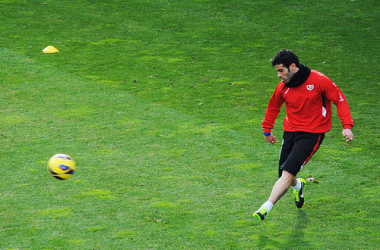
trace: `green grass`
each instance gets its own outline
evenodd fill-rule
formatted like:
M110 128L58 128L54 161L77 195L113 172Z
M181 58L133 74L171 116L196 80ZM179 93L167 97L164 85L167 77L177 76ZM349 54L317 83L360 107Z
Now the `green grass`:
M377 249L380 243L378 218L380 201L379 182L379 88L380 8L375 1L223 1L191 0L179 1L92 1L50 1L45 2L0 0L0 133L2 172L0 184L0 249L304 249ZM278 50L285 47L294 50L305 64L328 75L346 94L355 123L355 140L347 145L342 137L340 121L335 114L332 128L319 151L300 173L302 177L314 176L320 183L307 183L305 208L296 210L291 193L285 195L263 223L256 222L251 215L268 197L277 176L277 164L280 145L267 145L262 137L261 124L267 103L278 81L269 61ZM60 182L49 176L46 167L47 160L56 153L67 153L76 159L78 170L72 179ZM275 124L274 134L281 139L283 111ZM59 54L43 54L42 50L50 44L59 50Z

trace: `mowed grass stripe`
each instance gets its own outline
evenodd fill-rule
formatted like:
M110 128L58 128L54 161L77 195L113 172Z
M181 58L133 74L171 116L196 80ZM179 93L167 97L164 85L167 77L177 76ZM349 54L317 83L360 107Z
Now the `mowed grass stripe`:
M106 231L117 236L125 228L109 216L114 214L123 215L127 221L138 220L128 225L138 234L141 223L145 229L153 222L166 224L178 227L189 222L187 218L210 221L209 215L217 198L225 195L225 202L243 206L242 199L250 202L256 177L246 173L252 168L240 166L243 161L247 165L255 153L252 149L257 140L245 133L232 130L219 124L142 100L115 88L96 82L79 80L52 67L44 67L44 62L29 63L27 56L15 55L12 51L1 50L2 57L7 58L12 66L5 71L10 73L3 79L11 81L13 64L22 72L20 81L12 81L11 85L3 85L2 104L10 109L3 110L2 120L3 140L9 142L8 147L2 147L2 154L9 165L4 174L6 178L3 184L13 187L4 199L3 214L16 210L22 211L23 207L30 207L29 215L32 220L32 224L24 217L14 218L13 213L4 222L18 235L30 230L30 225L38 224L47 235L38 240L63 244L61 240L50 241L46 237L51 237L50 231L58 238L60 230L76 235L75 228L90 225L90 232ZM68 153L78 161L78 171L70 181L60 182L51 178L46 171L46 162L51 155L58 152ZM89 222L87 216L100 212L112 214ZM84 238L93 236L81 235L74 242L90 243ZM33 243L22 237L25 247ZM163 211L165 215L154 215L156 210ZM13 200L18 196L18 204L14 208ZM15 232L18 222L24 225ZM89 204L99 210L88 209ZM60 225L48 221L59 220ZM240 212L250 216L243 208ZM103 225L111 223L115 228Z

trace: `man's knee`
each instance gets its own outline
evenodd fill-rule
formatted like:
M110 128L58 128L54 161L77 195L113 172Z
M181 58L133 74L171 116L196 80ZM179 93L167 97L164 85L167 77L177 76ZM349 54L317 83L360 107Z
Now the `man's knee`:
M293 186L296 184L297 180L296 176L295 176L289 172L285 170L283 170L282 173L281 178L282 178L292 183L292 187Z

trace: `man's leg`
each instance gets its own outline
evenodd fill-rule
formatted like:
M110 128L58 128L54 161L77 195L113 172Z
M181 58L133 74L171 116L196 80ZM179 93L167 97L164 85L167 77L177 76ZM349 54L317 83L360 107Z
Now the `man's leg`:
M297 178L285 170L284 169L281 176L274 185L270 196L267 202L266 202L252 215L255 217L260 220L264 220L267 214L272 209L274 205L288 190L290 186L296 186L297 184Z
M297 178L285 170L283 170L282 173L282 175L277 181L273 187L271 194L268 200L269 201L274 205L288 190L290 186L296 186L297 184Z
M288 190L290 186L293 188L293 192L296 197L296 200L295 200L297 208L302 208L302 207L304 203L304 199L303 195L304 187L306 184L305 180L301 178L297 179L296 177L285 170L284 170L281 177L280 178L275 184L272 191L271 196L270 196L268 201L272 203L274 205ZM283 190L282 194L281 190Z

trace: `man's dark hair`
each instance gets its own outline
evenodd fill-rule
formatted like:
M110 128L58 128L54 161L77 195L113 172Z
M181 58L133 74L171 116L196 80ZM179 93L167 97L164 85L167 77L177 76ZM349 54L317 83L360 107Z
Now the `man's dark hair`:
M299 67L299 60L296 54L290 50L283 49L279 51L278 51L274 57L271 61L271 65L273 66L283 64L284 67L289 68L289 66L293 63L297 66L295 67Z

